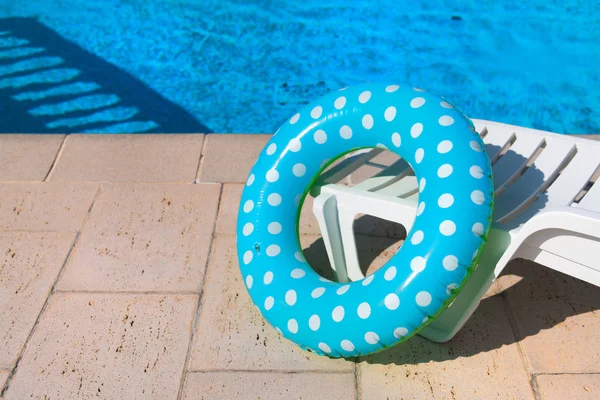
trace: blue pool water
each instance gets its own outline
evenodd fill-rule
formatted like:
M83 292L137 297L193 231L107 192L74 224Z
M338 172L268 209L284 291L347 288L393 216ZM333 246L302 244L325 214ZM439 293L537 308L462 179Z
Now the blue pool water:
M564 133L600 133L600 3L592 0L534 1L378 1L306 0L302 1L188 0L104 0L96 2L80 0L0 0L0 100L4 131L39 132L209 132L271 133L307 101L331 90L366 81L388 81L416 85L445 96L471 116Z

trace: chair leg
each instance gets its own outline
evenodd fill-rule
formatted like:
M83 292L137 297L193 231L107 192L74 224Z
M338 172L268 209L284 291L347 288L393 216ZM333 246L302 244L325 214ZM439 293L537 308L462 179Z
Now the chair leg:
M338 205L338 213L339 223L346 265L347 275L350 281L355 281L363 279L364 275L361 270L359 262L358 255L354 233L354 219L356 215L356 209L344 207L343 205Z
M339 282L347 282L348 278L344 254L344 248L339 226L338 219L337 201L335 195L323 193L316 197L313 203L313 212L318 222L329 260L336 277Z
M434 342L444 342L452 339L468 320L479 305L481 299L495 280L496 276L494 269L502 256L510 240L509 234L503 231L492 229L489 234L487 246L485 246L477 267L468 281L450 306L425 328L418 334Z

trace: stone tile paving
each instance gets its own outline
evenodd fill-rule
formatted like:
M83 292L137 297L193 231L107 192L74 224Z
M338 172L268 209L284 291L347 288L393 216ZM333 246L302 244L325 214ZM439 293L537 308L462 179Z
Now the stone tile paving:
M600 397L600 346L598 342L600 291L595 287L526 261L515 261L491 289L472 318L453 340L440 344L419 338L369 357L337 361L305 352L278 335L255 310L239 277L235 246L235 222L242 185L257 154L268 139L268 135L163 136L159 135L50 137L9 135L0 139L0 251L0 389L4 398L207 399L297 398L314 399L507 399L595 399ZM356 223L361 262L372 273L403 243L404 229L362 216ZM332 274L308 201L301 217L301 240L307 258L323 275ZM357 171L353 178L359 179L366 172Z

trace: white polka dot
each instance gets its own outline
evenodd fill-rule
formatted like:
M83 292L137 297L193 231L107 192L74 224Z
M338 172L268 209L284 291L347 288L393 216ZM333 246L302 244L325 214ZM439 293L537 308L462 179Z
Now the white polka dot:
M417 209L417 216L419 216L424 212L426 204L424 203L426 202L420 202Z
M292 125L296 123L299 119L300 118L300 114L298 113L294 115L290 120L290 124L292 124Z
M387 146L381 143L379 143L375 146L378 148L384 149L387 150L388 148Z
M401 143L401 137L399 133L398 132L394 132L396 133L393 133L391 139L392 137L392 142L396 147L400 147Z
M325 131L321 130L317 130L314 134L314 139L317 144L324 144L327 140L327 136Z
M300 141L298 138L294 138L290 140L288 147L289 147L290 151L295 152L301 151L300 150L302 146Z
M419 306L424 307L428 306L431 303L432 299L431 294L425 291L420 291L416 296L416 302Z
M304 256L301 251L296 251L294 254L295 259L301 262L306 262L306 260Z
M280 254L280 247L277 245L270 245L267 247L266 254L271 257L272 257L276 256Z
M439 143L437 147L437 151L441 154L444 154L449 152L453 147L453 143L449 140L443 140L443 141Z
M397 270L395 266L391 266L385 271L384 275L384 279L388 281L390 281L394 279L397 273Z
M476 141L471 141L470 143L470 147L474 150L478 152L481 152L482 150L481 144Z
M311 292L311 297L314 298L318 298L322 296L325 292L325 288L323 287L319 287L315 289Z
M282 227L280 223L276 222L273 222L268 225L268 231L269 233L274 235L278 234L282 231Z
M377 334L375 332L369 331L371 332L367 332L364 337L365 341L370 344L376 344L379 342L379 338Z
M270 310L273 307L274 303L274 298L271 296L270 296L265 299L264 306L266 310Z
M426 185L426 180L424 177L420 179L419 184L419 192L422 193Z
M340 344L343 350L350 352L354 351L354 347L353 343L348 340L342 340Z
M400 304L400 300L398 296L394 293L390 293L385 297L384 302L386 307L391 310L394 310L398 308Z
M282 335L283 335L283 334L280 328L278 327L275 328L278 333Z
M290 319L288 322L287 326L289 331L294 334L296 334L298 331L298 324L296 320L294 319Z
M269 205L274 206L278 206L282 201L281 195L280 195L277 193L273 193L269 195L267 199Z
M253 183L255 179L255 175L253 174L251 174L248 178L246 185L247 186L251 186Z
M371 129L373 126L373 122L374 124L373 118L370 114L366 114L362 119L362 124L365 129Z
M278 171L274 170L275 169L271 169L267 172L266 177L267 181L272 183L275 182L279 179L279 175Z
M411 128L410 133L413 138L416 138L420 136L423 130L423 125L420 123L415 123Z
M299 206L300 202L302 199L303 194L301 193L299 194L295 197L295 198L294 202L296 206Z
M422 148L420 148L416 150L415 155L415 160L417 164L420 164L424 157L424 149Z
M448 208L453 205L454 199L454 198L451 194L447 193L445 193L438 198L438 206L442 208Z
M484 193L479 190L476 190L472 192L470 197L474 204L481 205L484 203L485 199Z
M319 349L326 353L330 353L331 352L331 348L326 344L322 342L321 341L318 345Z
M455 283L450 283L452 284L447 285L446 290L447 295L451 295L452 294L452 290L458 287L459 286Z
M285 295L285 300L287 304L291 306L295 305L295 304L297 300L297 295L295 291L293 290L288 290Z
M440 232L445 236L450 236L454 234L456 230L456 226L454 222L449 220L444 220L440 225Z
M370 305L366 302L362 302L358 307L357 312L358 316L362 319L365 319L369 317L371 313L371 309Z
M425 258L421 256L417 256L412 259L410 263L410 267L413 272L420 272L424 270L427 262Z
M332 319L336 322L340 322L344 317L344 309L342 306L338 306L336 307L335 307L332 313Z
M247 200L244 204L243 209L245 213L251 212L254 207L254 202L251 200Z
M439 104L444 108L448 108L449 109L454 108L451 104L445 101L443 101Z
M243 226L243 235L246 236L250 235L253 231L254 230L254 226L251 222L247 223Z
M325 167L331 160L332 159L326 159L322 161L320 165L321 168Z
M372 274L363 279L362 284L363 286L367 286L373 281L374 277L374 275Z
M273 273L272 271L268 271L264 274L263 281L265 285L269 285L273 280Z
M244 264L248 264L252 261L253 257L253 255L252 251L246 251L243 256L243 260Z
M422 106L425 102L425 99L421 97L418 97L411 100L410 105L413 108L418 108Z
M428 318L430 317L426 316L422 319L422 323L424 323L428 321L430 319Z
M438 121L441 126L449 126L453 124L454 123L454 119L451 116L445 115L441 117L440 117Z
M322 111L323 111L321 106L317 106L313 108L311 112L311 116L313 119L317 119L318 118L322 115Z
M394 330L394 334L393 332L395 338L399 339L402 337L407 335L409 330L403 327L399 327Z
M477 166L472 166L469 171L471 176L477 179L481 179L483 176L483 171L481 167Z
M337 289L336 293L339 295L343 295L344 294L349 290L350 286L351 285L345 285Z
M454 271L458 266L458 259L456 256L452 255L448 255L442 260L442 264L445 270L450 271Z
M371 92L369 91L365 91L360 94L358 99L360 103L364 104L365 103L371 98Z
M438 172L437 170L438 177L443 178L445 178L451 175L453 171L453 169L452 165L448 164L443 164L443 165L439 167Z
M392 106L390 106L385 110L384 115L385 120L389 122L393 121L396 116L396 108Z
M419 92L425 92L425 90L417 87L413 87L413 90Z
M295 279L299 279L305 276L306 274L306 273L303 269L299 268L297 268L291 271L291 277Z
M306 167L305 165L301 163L298 163L294 165L292 170L293 174L297 177L301 177L305 175L306 171Z
M424 237L424 235L423 231L419 230L415 232L414 232L411 238L411 242L413 245L417 245L421 243Z
M477 236L482 236L484 233L484 229L485 229L483 224L479 222L476 222L472 227L472 232Z
M345 125L340 128L340 136L344 139L350 139L352 136L352 131L350 127L346 125Z
M334 107L339 110L340 109L341 109L345 106L346 102L346 98L343 96L341 96L337 98L334 103Z
M479 251L479 249L476 249L473 253L472 257L472 261L475 260L478 255Z
M251 289L253 284L253 277L250 275L249 274L246 278L246 286L249 288L247 289Z
M277 148L277 147L275 143L273 143L269 145L266 151L267 156L268 155L270 155L274 154Z
M397 85L388 85L385 90L385 91L389 93L394 92L399 89L399 86Z
M317 314L313 315L309 318L309 326L312 331L316 331L319 329L320 325L320 318Z

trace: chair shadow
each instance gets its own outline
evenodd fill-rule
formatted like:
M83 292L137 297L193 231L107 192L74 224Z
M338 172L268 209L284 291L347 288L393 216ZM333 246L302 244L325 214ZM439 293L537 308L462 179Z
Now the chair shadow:
M0 127L0 133L122 133L210 133L209 129L186 110L163 97L131 74L64 38L34 18L0 18L0 111L3 121Z
M374 364L393 364L402 365L451 360L487 352L512 344L556 326L571 317L600 309L600 289L590 284L528 261L516 259L510 262L498 280L508 277L513 280L518 277L518 282L504 289L499 293L492 293L483 299L472 317L453 339L444 343L434 343L417 335L404 343L358 360ZM515 227L516 217L530 218L544 208L548 199L545 193L537 191L544 183L544 173L536 168L536 164L513 151L492 146L486 146L488 153L493 154L500 152L501 156L494 159L494 165L504 168L508 165L525 166L517 176L526 175L531 188L518 192L509 190L516 180L510 180L506 190L495 200L501 210L506 209L506 205L529 199L528 206L515 215L512 220L504 221L499 228L510 229ZM368 236L356 235L356 240L362 272L389 247L389 240L400 241L405 236L381 237L377 240L369 240ZM320 266L314 270L331 280L333 276L323 242L321 238L305 249L305 255L311 266ZM370 217L361 221L356 220L355 225L363 225L362 229L369 231L368 224L381 224L382 220ZM394 231L398 229L389 227L382 230ZM371 231L383 228L371 226Z

